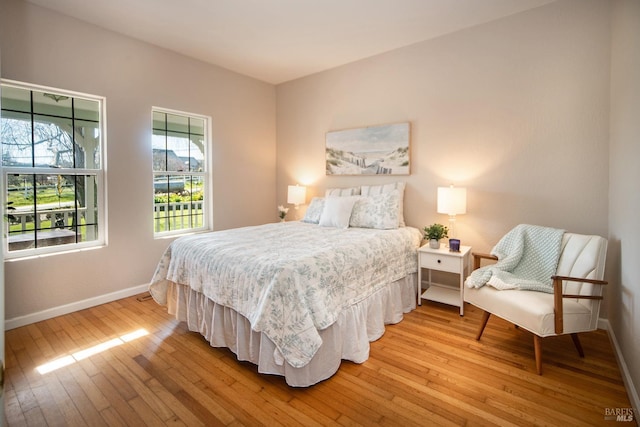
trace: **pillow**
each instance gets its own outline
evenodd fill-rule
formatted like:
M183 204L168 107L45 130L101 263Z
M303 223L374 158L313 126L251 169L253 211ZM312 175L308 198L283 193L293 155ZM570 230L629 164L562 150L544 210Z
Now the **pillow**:
M360 187L352 187L348 188L331 188L327 189L325 193L325 197L331 197L335 196L339 197L352 196L360 195L361 191Z
M325 227L348 228L349 222L353 207L358 197L330 197L325 199L324 207L318 224Z
M400 194L398 190L392 190L394 191L372 196L364 197L359 197L353 208L350 220L350 227L382 229L396 229L399 225L399 212Z
M302 222L318 224L322 213L324 208L325 202L324 198L314 197L309 204Z
M399 204L398 218L399 222L398 225L403 228L405 225L403 209L404 202L404 198L405 182L397 182L395 183L387 184L375 186L361 186L361 195L365 196L369 196L381 194L393 191L398 190L400 199Z

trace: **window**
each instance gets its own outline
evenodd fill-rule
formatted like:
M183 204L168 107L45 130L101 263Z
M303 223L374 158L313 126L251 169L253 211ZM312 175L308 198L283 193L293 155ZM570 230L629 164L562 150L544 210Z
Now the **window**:
M5 224L5 253L9 258L66 250L73 248L103 245L105 241L103 202L104 198L103 143L102 139L104 98L4 81L1 86L1 115L0 120Z
M154 229L156 236L209 229L208 212L209 199L208 194L207 154L209 121L207 117L153 108L153 135L152 139L154 208L153 213Z

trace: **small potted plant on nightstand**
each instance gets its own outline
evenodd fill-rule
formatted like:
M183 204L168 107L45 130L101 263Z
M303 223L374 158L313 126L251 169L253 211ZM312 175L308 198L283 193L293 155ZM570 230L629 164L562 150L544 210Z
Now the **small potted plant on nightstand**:
M444 226L444 225L436 223L424 228L424 239L429 241L430 248L437 249L440 247L440 239L448 237L448 227Z
M280 220L280 222L285 222L285 218L288 212L289 208L282 206L284 205L279 205L278 208L278 213Z

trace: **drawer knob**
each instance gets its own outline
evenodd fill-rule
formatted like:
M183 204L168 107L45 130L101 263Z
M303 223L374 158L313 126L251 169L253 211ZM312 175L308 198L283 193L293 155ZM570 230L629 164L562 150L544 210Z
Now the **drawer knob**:
M438 258L437 263L441 263L441 260L439 259Z

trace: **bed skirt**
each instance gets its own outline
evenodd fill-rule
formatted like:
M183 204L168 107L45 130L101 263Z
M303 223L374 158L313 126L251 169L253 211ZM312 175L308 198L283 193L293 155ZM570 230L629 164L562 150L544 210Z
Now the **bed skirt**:
M334 324L319 332L323 343L308 365L296 369L286 362L271 340L262 333L253 331L248 320L233 309L217 304L203 295L186 286L170 282L167 292L167 311L181 321L185 321L190 331L198 332L214 347L226 347L236 354L238 360L251 362L257 366L260 373L284 376L288 385L296 387L310 386L332 376L338 369L342 359L361 364L368 359L370 342L378 339L383 335L386 324L394 324L401 321L404 314L416 309L416 298L417 274L411 274L382 288L368 298L342 311Z

